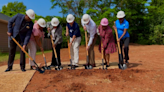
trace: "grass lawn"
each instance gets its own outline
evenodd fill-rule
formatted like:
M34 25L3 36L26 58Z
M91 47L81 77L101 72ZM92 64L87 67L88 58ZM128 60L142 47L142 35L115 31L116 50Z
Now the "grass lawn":
M0 51L0 62L7 62L8 60L8 58L9 54L7 53L1 53ZM18 51L15 56L15 60L20 59L20 53ZM53 51L51 50L47 50L49 51L44 51L44 53L47 53ZM38 55L43 53L39 51L35 54ZM26 55L26 57L27 57L27 56Z

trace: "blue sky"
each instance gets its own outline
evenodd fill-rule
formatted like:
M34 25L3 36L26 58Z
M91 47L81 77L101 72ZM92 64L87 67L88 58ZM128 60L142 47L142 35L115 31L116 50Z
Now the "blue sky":
M44 16L44 17L48 15L53 16L62 16L62 14L58 12L62 11L61 10L61 8L57 7L53 8L55 9L50 9L52 5L53 4L49 1L51 0L0 0L0 8L1 10L3 5L7 5L8 2L15 2L13 1L23 2L23 3L26 7L28 9L33 9L37 15L39 15Z

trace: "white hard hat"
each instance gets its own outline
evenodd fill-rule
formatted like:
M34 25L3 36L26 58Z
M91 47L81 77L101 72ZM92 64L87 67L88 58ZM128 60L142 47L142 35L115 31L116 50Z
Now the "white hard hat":
M35 19L35 12L31 9L30 9L26 11L26 13L30 19Z
M86 24L90 21L90 16L88 14L84 14L82 17L82 21L85 25Z
M68 16L67 14L67 19L65 20L69 23L72 23L74 21L75 17L71 14L69 14Z
M117 18L124 18L125 16L125 15L124 11L119 11L117 14Z
M46 27L46 21L42 18L40 18L37 22L39 25L40 26L43 28Z
M58 26L60 22L59 22L58 18L54 17L51 21L51 25L56 27L57 26Z

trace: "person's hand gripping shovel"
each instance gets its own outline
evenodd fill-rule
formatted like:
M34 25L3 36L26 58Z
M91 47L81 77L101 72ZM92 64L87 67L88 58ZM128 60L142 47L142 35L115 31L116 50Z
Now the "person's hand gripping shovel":
M52 35L50 35L52 46L55 56L56 61L58 66L55 67L55 70L62 70L64 68L61 66L59 66L59 64L56 51L55 47L53 45L54 43L53 42Z
M44 68L43 70L40 68L39 67L35 61L33 59L23 48L16 40L15 38L11 36L12 39L20 48L31 60L32 61L33 61L36 67L36 70L41 73L44 73L45 72Z
M119 54L119 64L118 65L119 69L125 70L127 67L127 65L125 63L124 65L123 58L120 47L120 42L117 41L117 42ZM117 29L114 25L113 29L114 28L116 36L116 38L118 41L118 36Z

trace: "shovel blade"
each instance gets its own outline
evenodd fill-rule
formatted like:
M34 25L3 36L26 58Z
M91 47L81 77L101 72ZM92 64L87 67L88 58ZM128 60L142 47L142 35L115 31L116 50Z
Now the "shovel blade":
M89 66L87 65L86 64L85 69L93 69L93 68L90 64Z
M42 68L45 70L50 70L52 69L48 66L43 66Z
M119 64L123 64L123 58L122 54L119 54Z
M118 64L119 69L120 69L124 70L127 69L127 65L125 64Z
M125 64L123 64L123 70L127 69L127 65Z
M42 69L38 68L36 70L41 73L44 73L46 71L44 70L40 70Z
M55 68L55 70L59 70L58 71L63 69L63 67L59 66Z

